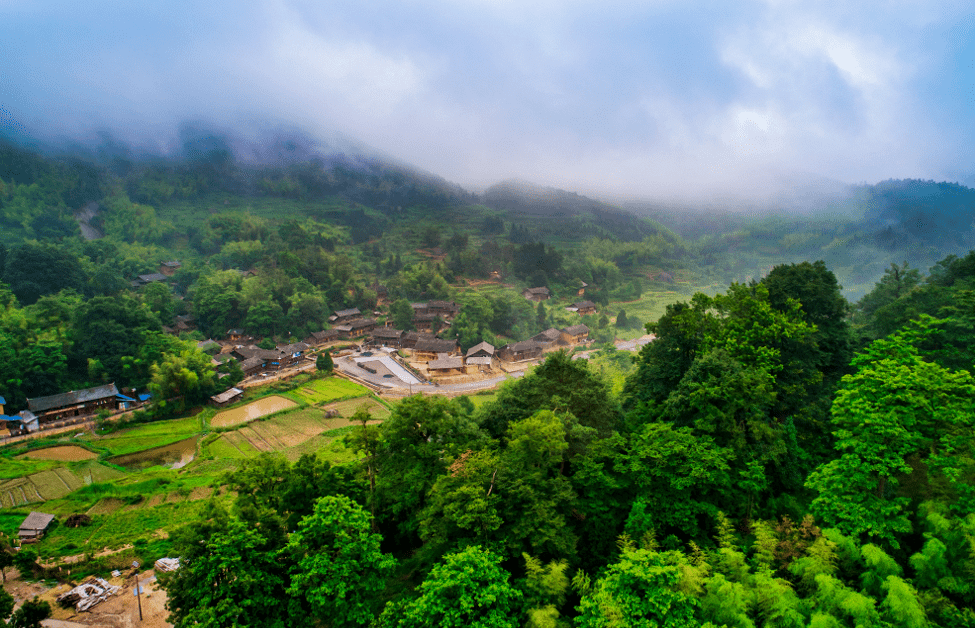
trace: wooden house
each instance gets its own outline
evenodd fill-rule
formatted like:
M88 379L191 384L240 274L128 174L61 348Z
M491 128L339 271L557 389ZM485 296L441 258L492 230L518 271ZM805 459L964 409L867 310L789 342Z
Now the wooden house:
M572 345L576 345L584 343L588 341L590 330L586 325L580 324L561 329L561 341L566 344Z
M438 375L442 376L447 375L462 374L464 371L464 359L458 356L449 356L446 354L439 354L436 359L427 363L427 368L431 375Z
M329 330L324 330L310 333L312 334L303 342L315 347L321 346L338 339L339 335L337 331L331 329Z
M378 323L373 319L358 319L338 325L334 328L338 333L340 338L347 339L363 336L373 331Z
M498 350L498 356L505 361L514 362L522 361L541 357L543 350L542 345L533 340L526 340L507 345Z
M546 330L535 335L531 339L540 344L544 348L549 348L556 344L561 339L561 332L553 327Z
M547 287L536 287L534 288L529 288L522 291L522 296L529 300L538 302L550 299L551 293Z
M217 407L223 407L234 403L241 400L243 396L243 390L236 388L231 388L219 394L210 397L211 404Z
M494 358L496 351L494 346L486 342L482 342L475 345L468 350L465 355L466 359L481 357L485 357Z
M33 543L39 541L43 536L52 522L54 521L56 515L32 511L19 526L18 537L22 543Z
M435 336L431 334L415 331L411 331L404 334L401 340L401 348L415 349L418 342L422 340L436 340Z
M275 348L282 354L282 367L289 366L298 363L311 348L311 346L303 342L298 342L280 346Z
M592 314L596 313L596 305L594 302L587 300L574 303L571 310L576 312L581 315L585 315Z
M346 310L335 311L332 316L329 317L329 322L336 324L344 324L361 318L363 313L357 308L344 309Z
M243 329L237 328L227 330L226 334L229 341L234 342L238 342L246 339L247 337L246 333Z
M414 351L414 357L419 361L430 361L438 359L439 354L447 354L447 355L459 353L459 346L455 340L449 340L434 338L432 339L422 339L417 342Z
M66 418L92 415L102 410L112 411L117 409L120 394L115 384L114 383L96 387L48 396L28 399L28 409L42 423Z
M261 372L264 368L265 361L259 357L253 357L242 360L240 364L241 369L246 376L251 376Z
M159 267L158 272L163 275L169 277L173 276L181 267L181 263L178 261L167 261L160 263Z
M241 361L241 366L244 370L244 363L251 359L256 358L262 361L261 370L277 370L281 368L289 362L288 357L278 349L268 350L251 345L246 347L238 347L233 350L232 355L236 358Z
M405 332L404 331L392 328L380 328L382 329L377 329L372 332L372 342L377 345L381 345L391 347L400 347Z

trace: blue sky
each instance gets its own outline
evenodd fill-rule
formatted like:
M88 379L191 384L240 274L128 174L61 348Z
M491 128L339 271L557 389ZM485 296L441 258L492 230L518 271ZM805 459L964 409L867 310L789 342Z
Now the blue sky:
M288 125L326 136L342 134L473 189L515 176L572 190L650 196L728 191L759 195L779 183L809 176L852 182L908 177L975 181L975 20L969 2L855 2L608 0L455 0L187 2L0 0L0 109L0 124L15 118L35 133L84 137L104 128L132 141L164 147L172 144L181 120L207 120L226 127Z

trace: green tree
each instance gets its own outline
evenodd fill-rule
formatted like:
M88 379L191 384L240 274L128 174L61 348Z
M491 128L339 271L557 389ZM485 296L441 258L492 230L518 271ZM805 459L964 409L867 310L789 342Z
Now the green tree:
M405 299L399 299L390 305L390 318L392 319L394 326L398 329L406 331L413 329L413 319L414 311L409 301Z
M0 620L6 620L12 614L15 604L13 596L4 589L0 588Z
M379 625L385 628L514 628L521 625L520 613L522 594L508 583L509 574L499 566L500 558L479 546L472 546L460 552L445 556L442 563L436 565L418 589L419 597L404 605L389 605L380 618Z
M199 548L188 547L193 553L182 553L180 569L160 579L168 595L166 607L170 612L169 621L179 628L202 625L216 627L259 627L284 628L300 624L300 617L286 590L288 565L278 551L278 547L265 536L260 529L237 519L231 519L219 528L212 528L212 534L198 540Z
M59 292L66 289L84 290L87 280L78 258L66 249L56 245L26 243L11 250L7 257L4 269L3 281L8 284L20 303L24 305L33 304L42 296Z
M527 418L539 410L544 409L570 412L582 426L595 428L602 437L608 435L618 426L619 412L606 383L590 369L585 360L572 360L565 351L560 351L548 355L543 363L527 375L503 386L494 402L482 406L477 415L479 424L494 437L499 438L506 434L509 424Z
M426 497L438 477L447 472L448 459L455 459L468 449L480 447L486 439L473 420L455 403L443 398L415 395L405 399L394 407L391 416L380 425L382 437L376 456L376 513L380 519L396 526L400 534L410 540L418 533L420 522L419 516L426 504Z
M832 406L832 419L839 458L820 467L808 479L807 486L820 494L812 503L813 514L848 534L874 539L898 547L900 537L912 530L906 509L910 498L896 491L900 481L915 472L911 461L915 458L926 466L929 479L941 476L952 484L970 464L971 448L970 431L975 423L975 407L971 403L975 390L975 381L968 372L951 371L922 359L913 343L930 333L931 320L918 323L917 328L876 341L854 359L855 373L844 378Z
M48 602L42 601L36 597L31 600L25 601L23 605L13 613L8 624L13 628L41 628L42 624L41 622L51 616L52 610Z
M615 326L620 329L626 329L629 325L629 324L625 310L621 309L616 318Z
M334 363L329 351L326 350L319 353L316 359L316 370L317 370L326 374L331 374L334 368Z
M158 412L165 413L191 406L203 400L214 392L215 384L215 371L211 364L210 357L195 348L189 348L177 354L166 354L159 363L151 365L152 376L149 387L153 397L153 404Z
M333 626L367 625L373 620L376 599L385 586L385 579L395 565L395 559L380 551L381 536L371 533L370 516L345 496L325 496L316 503L313 513L302 520L289 540L287 550L295 564L288 593L294 597L304 599L311 609L311 616L326 625Z
M677 586L681 571L659 554L645 549L631 549L623 553L617 562L607 568L604 575L584 593L578 607L577 625L583 628L637 627L646 628L692 627L700 625L695 618L696 600L679 590Z

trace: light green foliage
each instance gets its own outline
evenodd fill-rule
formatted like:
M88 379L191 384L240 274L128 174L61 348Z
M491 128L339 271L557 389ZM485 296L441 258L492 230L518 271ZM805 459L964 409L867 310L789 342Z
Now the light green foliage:
M176 408L183 408L199 402L213 393L215 388L215 372L210 359L206 354L194 347L185 350L176 355L166 354L160 362L152 365L151 369L152 377L149 388L153 396L153 403L160 413L167 414L171 411L174 403Z
M731 487L732 477L729 472L729 461L734 454L731 450L716 446L712 438L705 436L695 437L690 428L677 428L665 423L647 424L640 433L632 436L627 450L618 457L615 470L632 485L635 496L626 525L628 532L638 535L651 528L674 529L693 534L703 532L698 528L700 515L715 516L721 493Z
M874 544L866 544L860 549L866 569L861 576L864 588L873 595L879 597L882 588L889 577L901 575L903 570L890 555Z
M435 566L418 588L419 597L404 606L388 608L379 621L379 625L388 628L515 628L521 625L519 618L522 594L508 583L509 574L499 567L500 558L476 545L456 553L445 556L443 561Z
M423 540L459 545L488 543L503 523L500 512L501 498L496 486L498 473L501 469L498 455L490 450L474 451L468 450L451 462L448 473L437 478L428 496L428 506L424 511L420 525L420 533Z
M887 594L882 603L881 608L884 619L897 628L924 628L928 626L926 616L915 589L908 583L896 575L890 575L885 580L883 587Z
M371 532L369 515L347 497L323 497L315 505L314 512L300 521L297 531L291 535L286 550L295 563L288 592L292 596L305 599L311 608L311 614L325 625L336 626L368 625L374 617L373 609L377 595L384 587L384 579L394 567L396 560L380 551L380 536Z
M631 627L636 628L675 628L699 625L694 616L696 601L687 595L676 590L676 585L680 576L677 567L667 562L662 555L641 549L624 552L619 561L609 566L604 575L592 585L592 589L582 597L578 610L577 625L583 628Z
M971 449L970 439L960 435L969 433L975 421L975 406L970 402L975 393L975 381L969 373L949 371L920 357L910 340L930 332L923 322L918 329L876 341L854 360L858 372L845 377L833 403L832 414L839 458L819 468L807 481L807 485L820 493L812 505L813 512L830 524L849 534L862 535L878 539L897 547L898 537L911 529L904 510L910 500L895 493L900 478L913 471L907 458L918 454L932 463L929 473L939 475L939 470L950 482L961 465L967 467Z

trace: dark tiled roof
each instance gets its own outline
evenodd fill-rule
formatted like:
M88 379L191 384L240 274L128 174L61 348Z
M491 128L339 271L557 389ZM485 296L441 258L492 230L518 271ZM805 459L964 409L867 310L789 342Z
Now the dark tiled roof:
M294 343L277 347L277 350L287 354L303 353L311 348L309 345L303 342Z
M432 361L427 364L427 368L431 370L450 369L459 369L463 367L463 359L460 357L444 357Z
M488 343L483 341L470 348L466 353L467 356L471 356L476 353L483 351L493 356L495 352L495 347Z
M444 353L448 353L456 350L456 341L449 340L435 339L422 339L418 340L416 345L415 350L419 352Z
M533 350L540 350L543 348L541 344L533 340L526 340L507 345L505 348L509 351L518 353Z
M20 530L30 531L39 530L45 530L54 519L56 515L33 511L32 511L20 526Z
M576 307L581 309L586 308L594 308L597 306L594 302L586 300L586 301L577 302L573 304Z
M334 312L334 315L340 318L344 317L361 315L361 311L357 308L353 308Z
M362 328L376 325L376 320L367 318L353 321L350 321L347 325L354 329Z
M582 324L578 324L565 328L563 331L568 334L574 336L583 334L587 334L591 331L586 325Z
M532 337L532 340L539 342L553 342L557 340L561 336L560 331L554 328L550 328Z
M113 383L97 387L49 396L28 399L28 408L33 412L42 412L54 408L70 406L106 398L115 398L119 393L117 386Z
M160 273L151 273L149 274L138 275L138 279L143 282L148 283L164 281L168 281L168 277Z
M398 339L402 337L404 333L402 330L395 329L391 328L385 328L381 329L378 329L373 332L373 338L393 338Z

